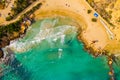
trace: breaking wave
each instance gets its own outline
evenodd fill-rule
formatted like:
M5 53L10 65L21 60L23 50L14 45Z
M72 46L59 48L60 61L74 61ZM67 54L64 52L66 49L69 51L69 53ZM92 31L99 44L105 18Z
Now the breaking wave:
M31 26L29 28L24 38L22 39L17 40L13 41L12 40L9 46L6 47L8 47L12 50L16 52L14 53L20 53L25 52L29 50L38 45L40 45L40 43L44 40L45 40L50 44L57 41L59 38L59 43L60 41L61 45L63 45L66 37L66 35L68 35L72 34L74 36L73 34L76 34L77 30L75 26L67 25L60 25L56 26L57 22L58 24L58 19L51 20L45 19L46 20L38 21Z

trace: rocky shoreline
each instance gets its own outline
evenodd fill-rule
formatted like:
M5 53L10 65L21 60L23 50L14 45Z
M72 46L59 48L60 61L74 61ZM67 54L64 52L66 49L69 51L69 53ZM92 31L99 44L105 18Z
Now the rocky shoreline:
M95 57L97 57L101 55L104 55L108 57L109 58L111 59L108 59L108 63L109 63L109 61L113 63L114 62L113 57L110 57L114 55L110 55L106 54L109 53L109 52L105 50L99 51L98 52L96 51L91 47L87 46L87 44L81 36L82 34L82 29L79 28L79 30L78 39L83 42L84 46L84 49L90 53ZM4 47L10 44L10 41L18 38L24 37L24 36L29 25L27 25L23 23L23 24L25 28L24 32L23 33L18 35L19 36L12 38L14 39L8 39L7 41L6 37L3 41L6 41L5 44L2 45L5 45L0 47L0 48ZM111 80L115 80L114 77L114 71L111 64L107 64L109 65L110 69L110 73L109 71L111 78ZM4 55L2 49L0 49L1 55L2 58ZM30 22L33 22L31 24L35 21L34 17L32 20L34 20ZM28 19L24 18L26 22ZM111 76L111 74L112 74L112 75Z
M115 59L114 55L109 55L107 54L108 52L104 50L105 51L96 52L92 47L88 47L85 42L86 41L82 41L85 40L81 37L82 31L82 30L80 27L78 31L79 31L78 34L79 32L78 36L78 40L79 38L80 42L81 40L84 45L84 49L90 53L95 57L97 57L101 55L105 55L108 59L108 64L110 68L110 72L108 73L111 77L111 80L115 80L114 71L113 66L112 68L112 64L115 60L114 57ZM25 33L26 35L26 30L28 29L29 25L24 24L25 26L24 25L25 28L24 33L21 34L17 37L12 40L14 40L15 39L24 37ZM0 51L2 53L0 53L3 58L4 56L3 51L1 48ZM7 52L11 54L12 53L14 53L9 49L7 49ZM31 20L32 23L31 24L35 22L35 20L33 17ZM5 61L6 64L10 63L9 62L9 60ZM9 44L5 45L4 46L4 47L10 44L10 42L9 40ZM11 55L8 55L9 58ZM27 18L27 20L28 20L28 19Z
M23 26L25 27L25 29L23 33L18 32L18 35L14 37L14 34L12 39L9 39L9 37L6 37L2 38L2 41L4 42L1 42L0 47L0 58L3 58L4 56L4 54L2 48L3 48L9 45L11 43L9 42L18 38L22 38L25 34L28 27L27 25ZM35 20L33 19L34 20L30 22L32 22Z
M108 53L110 53L106 50L99 51L95 51L92 47L89 47L86 43L88 42L84 42L86 41L82 38L81 34L82 36L82 30L80 27L79 30L78 38L84 45L84 50L93 55L95 58L103 55L106 56L108 63L107 63L110 69L108 73L109 77L110 75L110 80L116 80L115 74L113 66L113 63L117 64L117 62L118 58L113 54L109 55Z
M10 43L10 41L14 40L21 37L22 38L25 34L27 29L31 24L35 22L35 18L33 17L35 17L33 13L39 8L41 8L39 7L43 4L41 3L40 3L34 7L30 10L21 16L21 18L17 21L7 25L0 25L2 31L0 35L0 58L3 58L4 56L4 54L2 48L3 48L9 45ZM18 28L18 30L14 32L11 33L7 33L11 31L7 30L4 29L11 26L14 26Z

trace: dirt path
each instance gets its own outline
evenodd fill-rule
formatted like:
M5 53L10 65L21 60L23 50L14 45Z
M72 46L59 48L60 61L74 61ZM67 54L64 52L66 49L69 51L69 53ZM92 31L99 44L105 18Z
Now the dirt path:
M7 25L11 23L15 22L20 19L21 16L31 9L38 4L42 2L42 0L37 0L37 1L33 3L28 7L25 9L14 18L13 20L9 21L5 21L2 23L0 25Z
M15 0L9 0L7 7L4 9L0 10L1 17L0 18L0 24L4 22L5 21L5 17L9 15L7 14L11 12L11 8L14 3Z

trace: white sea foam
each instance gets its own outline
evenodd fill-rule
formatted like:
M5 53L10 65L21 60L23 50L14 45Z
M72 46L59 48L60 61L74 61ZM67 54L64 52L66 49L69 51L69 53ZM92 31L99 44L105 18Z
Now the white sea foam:
M60 59L62 57L62 53L63 49L59 48L58 51L58 58Z
M64 50L60 48L57 50L60 51L60 52Z
M56 21L54 21L53 25L50 26L52 27L47 27L46 29L45 22L43 22L40 26L40 28L36 29L37 31L39 29L39 32L36 34L33 34L36 32L32 32L32 28L29 29L29 33L31 30L31 32L30 36L34 35L32 34L36 35L34 36L33 37L29 39L29 38L27 35L23 38L27 39L23 41L21 40L23 39L19 40L12 41L8 47L12 49L13 50L18 53L19 52L21 52L19 53L24 52L29 50L33 47L41 43L41 41L46 40L51 44L54 40L54 42L57 41L59 38L61 41L60 40L61 44L65 44L64 43L65 36L67 31L69 31L69 33L73 33L74 32L75 34L76 30L76 27L75 26L65 25L54 27L53 26L55 25ZM27 36L28 38L26 38Z

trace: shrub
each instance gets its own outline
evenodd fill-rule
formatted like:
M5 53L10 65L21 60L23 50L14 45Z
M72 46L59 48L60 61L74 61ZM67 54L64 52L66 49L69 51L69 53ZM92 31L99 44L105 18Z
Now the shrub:
M92 22L97 22L97 19L96 18L92 18Z
M6 21L9 21L14 18L12 16L8 16L7 18L6 16Z
M87 10L87 12L89 15L92 11L93 10Z

